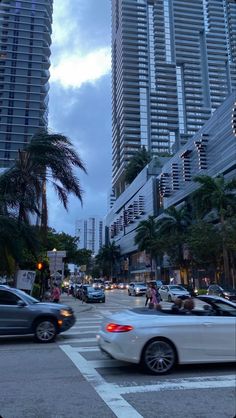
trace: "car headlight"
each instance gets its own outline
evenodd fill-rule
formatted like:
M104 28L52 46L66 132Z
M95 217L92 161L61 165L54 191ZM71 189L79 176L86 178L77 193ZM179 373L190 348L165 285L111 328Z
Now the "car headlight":
M73 313L72 312L68 310L62 309L61 311L60 309L60 314L65 317L68 317L73 315Z
M137 286L136 291L138 291L139 293L140 289L139 286L138 288Z

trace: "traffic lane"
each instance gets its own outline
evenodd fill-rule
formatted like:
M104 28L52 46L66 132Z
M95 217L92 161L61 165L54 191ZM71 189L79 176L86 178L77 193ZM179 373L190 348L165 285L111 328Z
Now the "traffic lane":
M106 291L106 304L112 304L119 305L123 306L127 308L132 307L140 307L145 305L146 298L145 295L137 296L129 296L127 292L127 290L123 290L115 289L114 290L110 290Z
M41 345L37 344L32 347L29 343L26 351L24 345L12 344L1 349L0 362L1 377L0 384L0 415L4 418L71 418L78 416L88 416L92 418L96 418L100 416L107 418L113 418L115 416L87 382L73 364L54 343L49 345Z

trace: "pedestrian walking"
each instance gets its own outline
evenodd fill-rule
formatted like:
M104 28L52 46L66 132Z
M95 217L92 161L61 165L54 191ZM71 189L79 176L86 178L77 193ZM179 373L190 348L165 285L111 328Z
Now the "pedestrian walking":
M146 293L146 296L145 307L147 306L151 299L151 286L149 282L148 285Z
M60 290L56 282L53 287L52 294L52 299L53 303L59 303L60 298L60 294L61 294Z
M152 283L151 284L151 298L150 303L152 308L153 306L155 309L158 304L158 298L156 286Z

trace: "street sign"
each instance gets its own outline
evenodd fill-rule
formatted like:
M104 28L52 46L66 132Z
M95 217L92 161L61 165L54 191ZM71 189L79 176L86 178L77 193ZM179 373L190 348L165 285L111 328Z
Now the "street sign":
M64 263L59 261L55 262L57 263L51 262L49 262L49 267L50 271L53 271L62 270L63 268Z
M47 251L47 254L48 258L62 258L66 257L66 251L59 251L55 250L57 251Z

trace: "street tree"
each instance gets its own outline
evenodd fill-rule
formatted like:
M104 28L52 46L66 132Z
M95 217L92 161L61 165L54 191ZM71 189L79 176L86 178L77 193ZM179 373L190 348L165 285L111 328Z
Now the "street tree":
M40 215L40 221L41 225L46 231L48 218L47 194L46 189L47 184L51 184L64 207L68 210L68 198L69 194L73 194L82 202L82 196L83 192L78 178L73 171L78 168L86 173L86 169L81 159L78 154L73 148L71 141L65 135L50 133L45 130L41 130L33 136L29 144L22 150L18 152L18 157L14 165L0 176L0 192L2 207L18 212L18 218L19 222L28 222L30 214Z
M220 263L222 258L222 252L221 237L220 232L216 229L214 225L208 222L201 220L190 226L186 237L186 241L191 255L191 262L193 267L208 269L214 269L215 279L217 282L217 272L220 267Z
M157 223L154 216L149 216L148 219L141 221L138 226L136 230L135 240L135 244L137 244L140 251L144 251L150 255L151 261L151 276L154 269L156 276L156 271L157 257L163 255L163 243L158 235L157 230Z
M125 181L129 184L131 183L142 170L151 160L151 156L144 146L134 154L127 165L125 175Z
M116 245L114 241L110 242L109 243L109 244L102 246L98 253L96 257L96 264L99 266L103 273L103 275L109 276L112 280L115 269L116 264L119 259L120 255L120 250L119 246Z
M24 268L26 265L29 258L35 261L34 266L37 258L37 254L39 247L39 242L37 234L35 234L34 230L28 224L22 223L19 225L18 220L11 216L6 216L0 215L0 274L6 274L8 277L14 274L18 268Z
M193 202L197 210L198 217L204 217L214 210L216 214L215 224L217 220L219 221L222 240L222 248L224 267L224 277L227 284L229 284L230 278L230 271L229 256L226 243L226 221L236 209L236 198L235 194L236 186L236 179L230 180L226 180L223 175L218 176L214 178L205 175L203 176L198 176L194 178L195 182L199 183L200 187L193 194Z
M191 224L192 220L190 211L188 206L185 205L178 209L174 206L170 207L163 212L163 216L156 222L157 229L157 233L164 243L164 249L170 258L173 264L181 269L188 270L188 259L185 257L184 250L186 246L186 235L188 228Z

